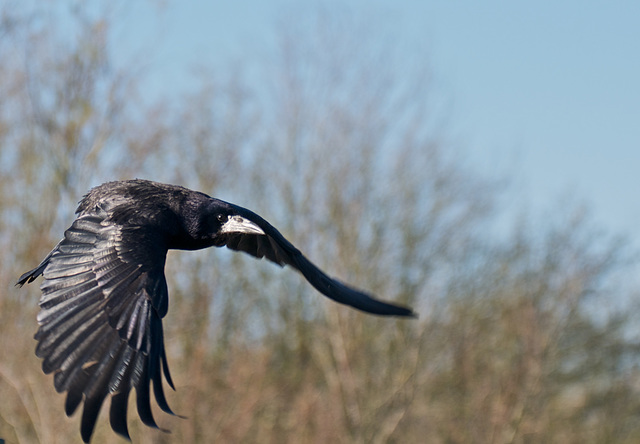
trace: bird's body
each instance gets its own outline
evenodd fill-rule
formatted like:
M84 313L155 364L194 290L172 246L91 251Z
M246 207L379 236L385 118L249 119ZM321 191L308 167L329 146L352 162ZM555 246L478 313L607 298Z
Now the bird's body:
M84 400L81 430L83 441L89 442L101 406L107 396L111 394L110 422L114 431L129 438L126 419L129 393L135 388L138 414L146 425L157 427L151 412L150 399L151 381L157 403L164 411L171 413L163 392L162 377L173 387L164 348L162 321L168 310L168 291L164 273L165 260L168 249L194 250L214 246L223 246L295 268L320 292L338 302L378 315L415 316L410 309L380 301L329 277L316 267L272 226L258 215L246 209L182 187L141 180L108 182L93 189L81 200L76 212L77 217L60 242L37 267L21 276L17 284L22 285L43 276L36 354L43 359L44 373L54 373L54 385L58 392L68 392L64 410L70 416Z

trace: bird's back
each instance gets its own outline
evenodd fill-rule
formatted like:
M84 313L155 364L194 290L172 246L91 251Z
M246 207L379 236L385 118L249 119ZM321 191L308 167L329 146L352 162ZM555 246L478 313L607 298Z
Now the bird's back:
M179 220L190 213L185 208L193 205L197 201L209 197L201 193L192 191L184 187L159 183L140 179L108 182L93 188L82 198L76 210L78 216L93 214L100 211L106 212L110 221L116 224L134 226L151 226L162 227L166 230L177 230L183 223Z

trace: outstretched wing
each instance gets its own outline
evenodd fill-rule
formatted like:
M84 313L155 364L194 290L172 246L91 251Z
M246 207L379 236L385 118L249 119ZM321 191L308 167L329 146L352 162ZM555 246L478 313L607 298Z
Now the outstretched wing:
M255 223L264 231L264 235L232 233L226 235L224 240L227 247L233 250L245 252L259 258L265 258L281 266L288 265L296 269L320 292L336 302L351 306L362 311L378 315L416 317L416 315L410 308L381 301L366 293L351 287L327 275L311 262L274 227L260 216L242 207L234 206L239 215Z
M19 285L32 281L41 274L44 278L38 320L40 327L35 336L38 342L36 353L42 359L44 373L54 373L54 384L57 392L67 392L65 411L70 416L84 400L80 434L87 443L93 432L99 411L106 396L111 395L110 422L114 431L128 438L127 409L129 393L135 387L137 398L137 409L142 421L149 426L156 427L150 405L150 386L152 380L156 401L165 412L172 413L163 394L162 372L173 389L164 349L162 323L168 307L168 294L164 271L166 249L151 241L152 233L134 227L126 228L108 221L106 213L98 209L97 214L84 214L74 221L62 240L40 265L20 278Z

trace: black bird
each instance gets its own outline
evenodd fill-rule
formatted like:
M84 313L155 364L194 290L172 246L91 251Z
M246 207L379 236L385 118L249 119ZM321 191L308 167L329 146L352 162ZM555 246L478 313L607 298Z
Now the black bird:
M163 393L162 373L170 386L174 389L164 348L162 321L168 310L168 291L164 273L167 249L195 250L212 246L228 248L295 268L320 292L335 301L372 314L411 317L416 316L411 309L377 300L328 276L315 266L271 225L260 216L246 209L182 187L143 180L107 182L90 190L80 202L76 211L77 217L62 239L37 267L23 274L16 284L21 286L43 275L42 294L39 305L36 355L43 359L43 372L54 373L54 386L58 392L67 392L65 411L69 417L84 400L80 434L84 442L90 441L100 408L107 395L111 395L110 424L115 432L130 440L127 425L127 405L130 391L135 387L138 413L144 424L157 428L150 406L151 380L156 401L162 410L172 414Z

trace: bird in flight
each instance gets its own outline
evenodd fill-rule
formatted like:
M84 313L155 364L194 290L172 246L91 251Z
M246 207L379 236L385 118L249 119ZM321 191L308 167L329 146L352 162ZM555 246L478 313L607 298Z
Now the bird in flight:
M43 276L38 323L36 355L43 359L42 368L46 374L54 373L54 386L59 393L66 392L65 413L70 417L84 401L81 423L81 438L89 443L101 407L106 397L111 396L109 419L112 430L128 439L127 408L130 390L135 389L137 410L141 421L148 426L157 428L150 406L151 381L157 405L165 412L173 414L164 395L162 374L170 387L174 388L164 347L162 321L168 310L168 290L164 272L166 254L169 249L194 250L214 246L225 247L297 269L313 287L329 298L368 313L385 316L416 317L410 308L381 301L328 276L313 264L276 229L260 216L246 209L183 187L142 180L108 182L92 189L81 200L76 211L77 217L65 232L64 237L36 268L23 274L15 285L21 286Z

